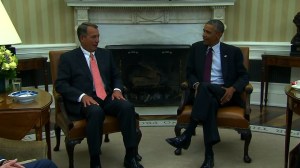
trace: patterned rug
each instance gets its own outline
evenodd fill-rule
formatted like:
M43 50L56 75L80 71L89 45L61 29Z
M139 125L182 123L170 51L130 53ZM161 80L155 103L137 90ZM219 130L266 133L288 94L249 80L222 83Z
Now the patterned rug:
M161 126L174 127L176 124L176 120L148 120L146 121L140 121L140 126L145 127L154 127ZM285 129L283 128L271 127L267 126L255 125L250 125L252 131L257 132L269 133L272 134L285 135ZM291 131L291 136L294 137L300 137L300 131L294 130Z
M150 120L140 121L140 126L143 127L175 127L176 123L176 120L172 119L173 120ZM269 133L270 134L285 135L285 129L283 128L271 127L267 126L255 125L250 125L252 131L255 132ZM23 140L28 141L36 140L35 139L35 134L29 134L23 138ZM291 131L291 136L294 137L300 137L300 131L294 130ZM55 137L55 134L53 129L50 133L50 137ZM45 138L45 135L43 131L43 138ZM62 134L63 136L63 131Z

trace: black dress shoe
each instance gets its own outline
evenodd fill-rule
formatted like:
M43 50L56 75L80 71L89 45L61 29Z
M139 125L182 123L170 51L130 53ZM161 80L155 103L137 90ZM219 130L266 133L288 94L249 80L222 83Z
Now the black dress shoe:
M94 155L96 156L91 157L90 166L90 168L101 168L101 164L99 155Z
M136 160L139 161L143 160L142 159L142 156L138 154L136 156Z
M124 161L124 167L127 168L145 168L136 160L135 156L134 158L130 159L125 158Z
M214 166L214 157L212 156L206 156L204 161L201 167L199 168L213 168Z
M188 149L190 145L191 139L186 136L186 134L183 134L179 136L174 138L167 138L166 141L171 145L176 148L179 148Z

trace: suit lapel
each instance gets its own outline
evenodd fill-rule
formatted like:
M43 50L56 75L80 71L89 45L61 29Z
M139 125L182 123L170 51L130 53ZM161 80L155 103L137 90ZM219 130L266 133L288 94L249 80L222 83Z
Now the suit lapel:
M92 75L90 69L88 65L85 57L81 49L79 47L78 49L77 56L79 64L79 65L83 70L84 72L85 70L85 74L89 74L88 75L92 82L93 80Z
M198 74L203 74L205 66L206 56L207 46L205 45L198 45L200 46L196 48L196 53L195 51L196 58L195 63L197 64L196 66L198 70L196 71L201 72Z
M224 77L227 75L228 71L228 65L227 63L229 55L228 54L226 47L223 43L220 43L220 51L221 63L222 69L223 79L227 79Z

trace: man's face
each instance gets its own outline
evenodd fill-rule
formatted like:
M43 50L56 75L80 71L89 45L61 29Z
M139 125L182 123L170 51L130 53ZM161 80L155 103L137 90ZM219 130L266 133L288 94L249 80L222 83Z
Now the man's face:
M93 27L89 26L87 29L87 35L84 35L80 36L80 40L82 47L86 50L90 52L94 52L97 48L99 41L99 33L98 29L97 29Z
M203 38L204 44L212 47L213 46L219 42L222 35L222 33L217 31L215 27L213 25L209 24L205 24L204 28L203 29L203 36L202 34Z

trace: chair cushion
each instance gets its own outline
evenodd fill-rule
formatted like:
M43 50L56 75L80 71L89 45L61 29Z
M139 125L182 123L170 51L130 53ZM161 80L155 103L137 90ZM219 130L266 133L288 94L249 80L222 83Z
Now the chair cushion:
M69 131L69 138L72 139L74 138L75 139L85 138L86 134L85 135L86 124L86 120L82 119L84 120L81 120L73 121L74 127L70 130ZM105 117L103 129L103 133L105 134L110 133L119 132L120 130L118 121L116 117L106 115Z
M218 126L224 127L237 128L249 128L249 122L244 116L244 109L238 106L232 106L228 107L224 107L220 108L219 109L217 113L217 118ZM192 106L190 105L186 105L183 110L181 114L177 117L177 123L183 124L184 123L189 123L190 119L191 112L192 110Z

